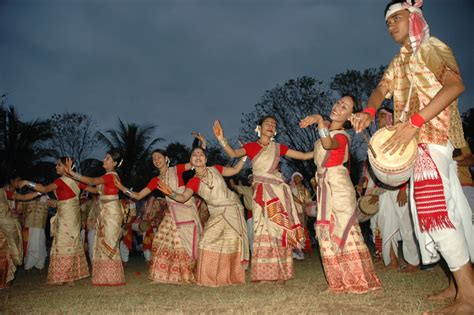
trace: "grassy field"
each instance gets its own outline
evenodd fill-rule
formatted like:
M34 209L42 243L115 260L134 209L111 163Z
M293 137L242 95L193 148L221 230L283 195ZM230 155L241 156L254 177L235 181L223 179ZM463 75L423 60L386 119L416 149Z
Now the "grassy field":
M423 311L440 308L443 304L429 302L425 299L426 295L434 290L441 290L447 283L447 279L439 267L414 274L404 274L394 271L384 271L380 264L376 265L377 273L382 281L383 289L363 295L321 293L327 286L318 256L314 254L302 262L295 262L296 278L282 285L248 283L243 285L220 288L209 288L192 285L181 285L151 284L147 277L147 268L142 257L133 257L125 270L127 285L120 287L92 287L89 278L77 282L74 287L62 286L46 286L46 275L35 272L26 274L23 268L19 270L12 288L0 290L0 313L5 314L32 313L46 313L51 314L76 313L181 314L199 313L222 314L281 314L285 313L314 314L418 314Z

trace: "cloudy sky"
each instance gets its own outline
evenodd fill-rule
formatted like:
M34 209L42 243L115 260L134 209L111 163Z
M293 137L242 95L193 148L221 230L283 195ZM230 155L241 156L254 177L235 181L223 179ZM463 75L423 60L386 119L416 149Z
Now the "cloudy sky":
M350 69L362 69L387 64L400 48L388 36L383 17L384 0L227 0L199 1L185 0L161 1L153 0L0 0L0 93L8 93L8 103L15 106L23 119L47 118L56 113L77 111L87 113L97 120L101 129L114 128L119 118L128 123L159 125L156 134L169 142L177 141L190 143L189 133L197 129L211 137L213 119L221 119L228 136L237 136L242 112L249 112L265 91L289 79L307 75L328 82L335 74ZM424 15L430 25L431 33L445 42L454 50L467 88L461 99L461 112L474 106L474 57L473 23L474 0L425 0Z

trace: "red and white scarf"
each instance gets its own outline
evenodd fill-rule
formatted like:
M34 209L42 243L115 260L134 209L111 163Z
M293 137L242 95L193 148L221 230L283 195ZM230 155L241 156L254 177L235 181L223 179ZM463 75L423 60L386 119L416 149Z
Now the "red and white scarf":
M418 156L414 165L414 197L416 205L419 224L421 231L430 231L440 229L446 229L455 228L449 218L447 208L442 179L436 166L425 144L418 144Z

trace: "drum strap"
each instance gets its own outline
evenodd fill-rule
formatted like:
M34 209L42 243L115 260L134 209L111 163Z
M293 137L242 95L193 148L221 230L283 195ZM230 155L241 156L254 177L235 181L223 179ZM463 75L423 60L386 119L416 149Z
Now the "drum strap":
M449 218L447 208L442 179L434 161L428 151L426 144L418 144L418 156L415 162L414 169L414 197L417 210L417 214L421 231L426 231L455 228Z

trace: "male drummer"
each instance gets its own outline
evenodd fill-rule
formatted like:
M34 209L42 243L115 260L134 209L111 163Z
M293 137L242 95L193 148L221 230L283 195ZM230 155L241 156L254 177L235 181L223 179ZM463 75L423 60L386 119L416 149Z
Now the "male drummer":
M413 215L414 227L420 246L422 261L427 264L438 261L441 254L446 261L454 277L456 288L451 281L447 289L433 296L433 298L447 298L456 297L454 303L441 311L445 313L474 313L474 275L470 260L474 262L474 233L470 218L471 212L458 180L452 155L453 148L461 148L465 145L457 103L458 96L465 90L456 61L449 47L438 39L430 36L428 26L422 15L421 7L422 1L408 3L398 0L388 3L384 15L389 33L393 40L401 45L400 53L392 60L379 84L372 93L364 112L354 115L351 120L357 132L361 132L375 117L376 110L385 98L393 98L395 114L396 132L384 145L385 150L391 154L401 154L412 139L416 138L419 142L418 155L410 185L411 208Z
M391 269L399 270L398 249L399 241L402 241L403 257L407 264L401 272L411 272L418 271L418 266L420 262L417 246L414 236L413 227L411 221L406 188L406 184L399 187L392 187L379 182L374 176L372 172L366 172L371 176L371 180L383 191L378 197L379 201L379 212L371 218L371 227L373 235L377 235L377 228L380 232L382 243L382 255L384 264ZM379 129L391 126L393 123L393 111L388 108L381 107L377 112L377 128Z

